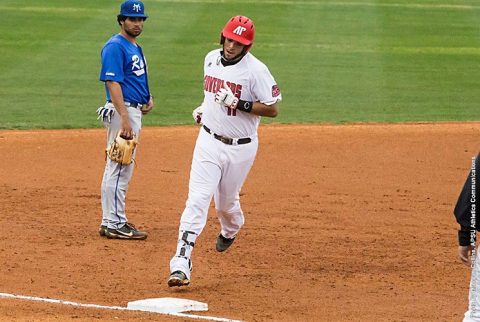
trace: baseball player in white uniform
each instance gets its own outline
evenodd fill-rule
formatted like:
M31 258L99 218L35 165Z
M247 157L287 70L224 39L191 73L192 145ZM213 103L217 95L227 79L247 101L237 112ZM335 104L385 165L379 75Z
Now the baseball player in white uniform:
M255 31L253 21L246 16L236 16L229 19L221 33L221 49L213 50L206 55L204 63L204 99L202 104L192 112L196 122L202 124L195 146L190 175L188 199L180 221L177 250L170 262L170 275L168 282L169 287L189 285L192 267L191 257L193 248L206 223L209 206L213 195L217 214L221 228L216 243L216 251L223 252L233 243L244 222L244 217L239 200L239 193L252 166L257 152L258 142L257 130L261 116L274 117L278 114L278 102L282 100L279 88L267 67L249 52L253 43Z

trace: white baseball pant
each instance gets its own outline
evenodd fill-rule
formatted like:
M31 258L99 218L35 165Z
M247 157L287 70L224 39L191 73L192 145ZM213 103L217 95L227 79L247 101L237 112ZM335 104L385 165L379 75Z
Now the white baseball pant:
M115 229L121 228L127 221L125 209L125 200L129 182L133 174L134 168L134 163L127 165L123 165L111 160L107 157L101 189L102 219L102 225L106 225L108 228ZM110 122L104 121L104 124L107 129L107 148L116 137L120 129L120 116L115 110ZM128 116L133 130L138 140L141 129L142 114L141 110L133 107L127 107ZM106 103L105 108L114 108L113 103ZM133 156L135 158L136 153L135 149Z
M469 295L469 308L464 317L463 322L480 322L480 279L479 281L480 273L480 267L479 256L478 252L477 252L473 270L472 269L471 277Z
M252 137L250 143L239 145L228 145L218 140L201 128L195 145L190 175L188 199L180 221L179 234L176 254L170 261L171 272L179 270L183 272L190 278L191 264L191 253L196 240L201 233L207 221L208 209L213 195L217 214L221 227L221 234L227 238L233 238L244 224L244 216L240 204L239 193L254 162L258 146L258 136Z

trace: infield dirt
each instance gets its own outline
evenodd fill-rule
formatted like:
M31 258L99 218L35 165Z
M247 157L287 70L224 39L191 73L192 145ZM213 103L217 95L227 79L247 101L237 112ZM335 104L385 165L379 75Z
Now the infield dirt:
M470 270L457 261L456 225L452 211L474 155L478 152L480 123L445 123L441 124L263 125L259 129L260 143L257 159L242 191L241 200L246 222L234 245L225 254L214 251L219 225L212 205L207 224L194 249L191 286L184 289L168 289L169 261L175 250L179 219L187 197L190 164L198 127L144 128L141 135L136 168L127 197L128 220L151 234L146 241L123 241L101 238L97 232L101 217L100 186L104 163L105 130L0 131L1 168L0 183L0 224L2 231L0 246L0 292L124 307L129 301L157 297L180 297L209 303L209 312L197 314L253 321L460 321L467 305ZM0 299L0 321L98 320L177 321L182 319L155 314L86 309L17 300Z

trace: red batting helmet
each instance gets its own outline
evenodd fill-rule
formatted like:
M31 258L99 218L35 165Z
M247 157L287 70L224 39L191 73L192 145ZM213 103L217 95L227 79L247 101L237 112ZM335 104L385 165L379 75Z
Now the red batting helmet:
M251 46L253 42L254 38L255 30L253 21L249 18L245 16L235 16L230 19L226 24L221 34L221 44L223 44L226 38L234 40L246 46Z

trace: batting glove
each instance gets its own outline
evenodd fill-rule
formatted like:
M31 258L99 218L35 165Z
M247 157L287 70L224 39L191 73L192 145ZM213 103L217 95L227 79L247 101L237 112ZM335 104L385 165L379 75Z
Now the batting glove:
M221 105L223 105L232 109L236 109L239 99L236 97L234 95L230 88L226 85L224 83L224 86L216 93L215 98L215 102Z
M193 110L192 115L192 116L194 120L197 124L202 124L201 121L201 120L203 113L202 105Z
M110 123L111 121L111 119L115 111L115 109L114 108L110 108L105 106L102 106L98 108L96 112L98 115L97 119L98 119L102 118L103 122L107 122Z

